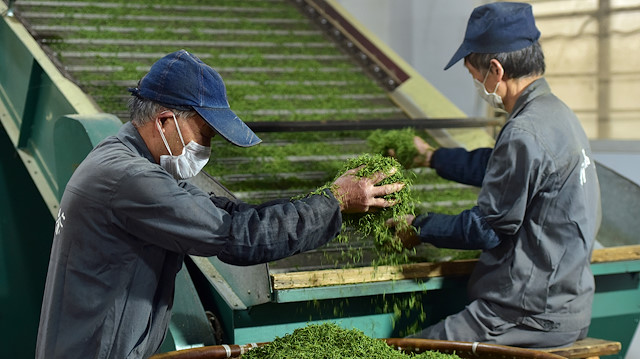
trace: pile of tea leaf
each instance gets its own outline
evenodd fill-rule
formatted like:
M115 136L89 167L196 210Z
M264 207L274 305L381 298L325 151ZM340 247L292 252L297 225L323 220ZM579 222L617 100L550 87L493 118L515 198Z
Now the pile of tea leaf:
M277 338L270 343L253 349L242 355L241 359L288 359L292 358L305 359L353 359L357 358L378 359L397 359L408 358L431 359L461 359L456 354L445 354L434 351L427 351L420 354L410 353L406 354L390 346L384 341L368 337L358 329L347 330L333 323L325 323L323 324L312 324L305 327L296 329L293 333Z

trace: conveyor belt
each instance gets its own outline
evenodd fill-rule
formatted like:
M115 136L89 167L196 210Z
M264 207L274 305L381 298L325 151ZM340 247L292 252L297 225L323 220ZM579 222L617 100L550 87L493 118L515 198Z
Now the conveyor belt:
M347 38L328 26L318 15L323 10L322 2L280 1L209 1L206 6L196 0L167 4L140 0L121 3L102 1L40 1L24 0L17 4L18 15L28 23L35 36L69 76L91 95L105 112L116 114L125 122L128 118L126 107L128 91L158 58L179 48L191 51L220 72L226 83L231 106L264 140L262 145L248 149L238 149L214 138L213 161L204 169L242 200L255 203L277 198L290 197L309 192L333 178L345 160L369 151L366 138L376 128L392 129L410 125L424 128L445 127L474 127L496 124L484 119L410 119L387 95L391 82L397 86L408 77L399 70L387 75L384 66L368 58L368 50L358 52ZM445 208L452 212L474 205L474 189L431 186L425 191L428 198L420 200L425 208ZM446 183L432 173L415 179L418 184ZM338 17L342 27L349 26Z

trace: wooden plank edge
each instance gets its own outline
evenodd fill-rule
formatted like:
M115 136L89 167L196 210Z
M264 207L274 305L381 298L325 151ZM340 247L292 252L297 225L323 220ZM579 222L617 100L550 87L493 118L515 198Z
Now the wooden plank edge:
M420 263L396 266L360 267L361 268L340 269L283 273L271 274L273 286L274 290L289 289L294 289L323 286L378 282L408 279L415 279L446 276L463 275L469 274L478 260L466 260L435 263Z
M541 351L547 352L562 356L566 358L579 358L596 357L610 355L614 355L620 352L622 347L620 342L606 340L593 338L586 338L579 341L568 347L549 349L542 349Z
M591 263L596 263L611 262L629 260L636 260L640 259L640 245L628 245L626 246L622 246L607 248L596 249L593 251Z
M476 259L445 262L437 262L419 263L397 266L362 267L358 268L280 273L271 274L273 290L296 289L325 286L355 284L412 279L425 279L434 277L464 275L470 274L477 261ZM598 249L594 250L592 257L592 263L598 263L629 260L640 260L640 245L624 246Z

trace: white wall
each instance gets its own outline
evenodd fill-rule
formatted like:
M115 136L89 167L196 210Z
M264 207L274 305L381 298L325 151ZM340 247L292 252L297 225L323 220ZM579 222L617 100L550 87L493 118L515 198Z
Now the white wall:
M554 93L576 112L590 139L640 139L640 74L640 0L611 0L610 16L601 15L598 0L525 0L532 4L537 26L542 32L541 42L545 55L547 67L546 77ZM476 95L472 80L460 62L446 72L443 68L462 41L468 18L474 7L490 0L336 0L402 57L464 112L469 116L485 116L488 106ZM600 30L609 35L600 42ZM599 24L611 24L602 30ZM601 75L609 81L598 81Z
M472 80L461 61L445 72L443 69L462 42L468 18L473 8L479 2L472 0L394 0L339 0L337 1L359 21L389 46L465 113L472 117L486 115L486 104L476 95Z

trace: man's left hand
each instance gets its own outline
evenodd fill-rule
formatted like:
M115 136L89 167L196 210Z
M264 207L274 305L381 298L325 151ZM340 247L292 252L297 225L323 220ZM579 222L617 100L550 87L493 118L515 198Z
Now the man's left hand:
M414 215L409 214L400 219L389 218L386 223L388 226L396 228L396 236L400 239L402 243L405 248L410 249L422 243L415 228L414 228L412 224L415 218Z

